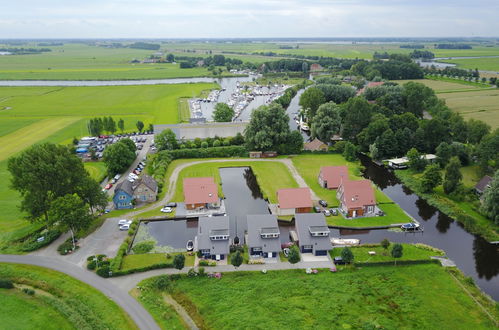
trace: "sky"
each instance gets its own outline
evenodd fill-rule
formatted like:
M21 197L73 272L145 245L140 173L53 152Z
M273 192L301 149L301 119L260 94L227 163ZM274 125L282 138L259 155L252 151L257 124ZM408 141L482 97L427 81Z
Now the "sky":
M330 37L471 37L476 36L499 37L499 0L410 0L231 0L213 0L209 1L189 0L21 0L14 1L0 0L0 38L215 38Z

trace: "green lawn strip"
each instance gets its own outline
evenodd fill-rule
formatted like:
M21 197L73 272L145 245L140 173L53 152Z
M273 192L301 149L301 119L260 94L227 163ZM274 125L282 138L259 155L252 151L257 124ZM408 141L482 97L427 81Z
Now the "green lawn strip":
M277 199L276 194L278 189L285 188L293 188L298 186L289 171L284 164L277 162L251 162L223 160L221 158L220 162L215 162L196 164L183 169L179 174L174 197L171 201L180 202L184 200L183 191L183 179L190 177L214 177L217 184L219 184L219 194L223 197L219 168L228 167L251 167L264 197L272 203L276 203Z
M382 247L378 245L372 245L364 246L360 246L350 247L354 255L354 263L360 263L367 262L372 263L379 262L394 261L395 259L390 255L391 247L386 250ZM444 255L443 251L427 246L421 244L417 245L411 244L403 244L403 256L396 260L429 260L431 256L442 256ZM342 248L333 248L330 252L331 257L336 257L341 256ZM376 255L369 255L369 251L374 251Z
M40 120L39 118L20 118L12 117L10 118L0 118L0 137L7 135L17 130L30 125ZM2 105L2 101L0 98L0 111L4 109Z
M184 254L186 259L185 260L185 267L190 267L194 265L195 256L190 256L186 253L167 253L169 254L161 253L147 253L145 254L131 254L124 257L123 260L121 270L125 271L130 269L141 268L157 264L164 263L172 263L175 255L180 254ZM166 258L168 254L171 258Z
M29 285L47 292L53 297L50 304L52 307L64 315L67 320L72 323L72 327L81 329L84 328L133 329L137 328L129 316L115 303L99 291L90 286L64 274L44 268L35 266L14 264L2 263L0 269L0 277L11 279L16 283ZM16 315L10 316L14 319L29 321L24 312ZM45 309L39 309L36 313L45 314Z
M342 215L326 217L327 224L331 226L352 227L366 227L389 226L394 224L398 224L411 222L412 218L405 213L397 204L381 204L377 206L386 213L384 216L378 216L361 218L349 219L345 219Z
M422 198L426 200L431 205L437 208L442 212L454 219L464 224L466 230L472 233L481 235L486 239L490 241L497 241L499 238L499 226L495 224L484 216L480 214L472 203L465 201L457 201L450 198L444 193L441 186L437 187L433 193L424 193L420 190L420 186L418 178L419 174L415 174L408 170L399 171L395 171L396 176L409 188L417 193Z
M107 170L106 166L104 162L85 162L84 165L85 168L90 175L90 177L100 183L101 182L106 178L107 174Z
M224 273L221 279L201 277L185 278L173 282L173 291L184 297L180 303L188 310L195 310L200 314L208 328L246 328L248 324L259 325L269 329L304 328L363 328L378 327L394 329L399 328L442 328L487 329L495 327L492 323L476 304L452 279L444 268L436 264L423 264L406 266L382 266L364 267L360 269L342 268L336 273L332 273L328 270L321 270L315 275L307 275L304 270L269 271L266 275L259 272L246 272ZM139 285L144 285L154 279L148 279Z
M30 296L18 289L0 289L0 303L2 307L0 310L0 318L2 321L1 327L5 329L74 329L70 322L64 317L64 315L45 301L43 296L36 295Z

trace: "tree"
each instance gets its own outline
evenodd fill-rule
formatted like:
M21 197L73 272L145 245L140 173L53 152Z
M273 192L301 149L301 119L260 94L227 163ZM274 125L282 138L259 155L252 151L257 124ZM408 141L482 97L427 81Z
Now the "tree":
M95 208L103 210L107 204L107 194L102 191L99 183L94 180L89 176L85 176L82 180L81 184L77 186L76 192L81 198L85 203L89 205L91 211L93 212Z
M155 136L155 143L159 151L160 150L173 150L178 148L178 144L176 136L174 132L170 129L166 129L162 131L162 132ZM202 141L200 139L195 141L198 142L200 147Z
M217 103L215 107L215 109L213 113L213 117L214 121L219 122L230 122L234 116L235 113L234 110L225 103Z
M129 149L130 151L135 152L136 150L136 146L134 142L129 138L124 138L119 141L119 142L126 145Z
M137 121L136 126L139 132L143 132L142 131L144 127L144 123L141 121Z
M490 187L486 189L483 195L482 211L487 217L495 222L495 224L499 224L499 169L495 174L490 184Z
M323 104L318 108L316 116L312 119L311 128L312 137L320 139L326 143L330 142L331 137L335 134L339 133L341 126L341 109L333 102Z
M116 133L116 123L112 117L104 117L104 122L105 128L104 126L105 131L110 132L108 133L114 134L115 131Z
M117 125L118 125L118 127L123 134L124 128L124 120L120 118Z
M310 87L304 91L300 97L299 104L306 112L308 120L313 120L318 108L322 104L326 102L324 94L321 90L315 87Z
M294 264L300 261L300 255L298 247L295 245L294 245L290 248L288 256L288 261L292 264Z
M80 197L76 194L69 194L56 199L51 203L49 212L51 221L52 224L56 223L61 227L71 232L73 247L75 250L75 234L78 230L85 229L91 224L92 218L88 212L88 208Z
M355 89L350 86L343 85L323 84L317 84L316 87L322 91L326 102L333 102L337 104L340 104L345 102L349 99L355 96L356 92Z
M174 55L170 53L168 54L167 54L166 58L167 62L173 62L175 59Z
M441 142L436 149L437 162L439 163L442 168L446 166L452 156L452 151L450 145L446 142Z
M475 152L482 172L486 173L491 170L495 170L499 168L499 129L497 129L493 132L483 137L481 141L477 147Z
M182 254L178 254L176 255L175 256L173 262L174 267L179 270L183 269L185 264L185 256Z
M380 243L381 247L382 246L386 251L390 245L390 241L389 240L385 238L386 239L383 239Z
M423 111L427 109L437 101L434 91L430 88L420 83L413 82L409 82L403 85L404 89L402 93L405 101L405 107L407 111L411 112L421 119L423 115Z
M421 188L424 192L429 193L433 191L433 189L442 183L442 177L440 172L440 168L437 164L434 164L427 166L425 170L421 179Z
M397 243L395 243L392 248L391 253L392 257L396 259L400 258L403 256L403 247L401 244ZM395 261L395 266L396 264L396 260Z
M358 151L356 146L352 143L348 141L346 141L342 155L348 161L352 162L357 160L358 159L357 154Z
M231 256L231 264L236 268L238 268L243 262L243 257L240 251L238 250L237 249L236 253Z
M21 210L28 213L28 218L32 221L38 221L43 217L46 223L49 224L49 210L52 203L57 198L70 194L77 193L84 199L83 191L89 194L91 189L98 189L100 192L100 187L92 187L85 189L81 189L85 184L86 180L91 180L88 173L85 170L81 161L68 147L49 143L35 145L27 149L16 156L9 159L7 167L12 176L11 181L11 187L19 192L22 198L21 205Z
M426 160L421 153L420 154L416 148L411 148L407 153L408 163L409 167L415 171L420 172L424 170L426 166L427 162Z
M148 131L153 132L154 130L154 126L151 122L148 127Z
M354 256L350 248L346 247L344 247L341 252L341 257L344 262L349 264L353 262L354 258Z
M366 127L368 126L371 121L372 112L372 108L370 104L364 98L360 97L356 97L348 100L346 103L342 105L344 116L342 131L342 137L348 140L355 142L358 134Z
M460 171L461 163L457 157L452 157L449 162L445 169L445 174L443 184L444 192L447 194L454 192L459 186L462 179L462 175Z
M131 147L121 140L114 144L107 147L104 151L103 155L103 159L106 165L109 176L111 177L118 173L123 173L132 164L136 157L136 153L129 148Z
M473 144L479 144L483 137L490 133L490 126L479 120L471 119L467 122L468 138L468 142L469 142Z

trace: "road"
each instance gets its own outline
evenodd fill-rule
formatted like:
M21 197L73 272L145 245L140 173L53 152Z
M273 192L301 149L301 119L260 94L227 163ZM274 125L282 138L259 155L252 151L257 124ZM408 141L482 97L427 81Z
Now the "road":
M5 262L26 264L39 266L55 270L64 273L81 281L95 288L100 291L120 306L123 310L127 312L140 329L159 329L158 325L146 310L133 298L124 290L115 286L113 283L100 277L92 272L86 271L79 267L69 262L56 258L28 255L0 255L0 262Z

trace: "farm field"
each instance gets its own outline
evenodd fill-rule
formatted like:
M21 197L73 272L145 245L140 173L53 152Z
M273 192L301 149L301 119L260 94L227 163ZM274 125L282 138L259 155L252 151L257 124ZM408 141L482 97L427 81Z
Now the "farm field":
M96 329L100 328L117 329L136 329L137 327L127 314L115 303L98 290L67 275L41 267L3 263L0 266L0 278L5 279L10 279L17 285L22 285L35 290L35 295L29 296L18 289L0 289L0 303L2 307L0 311L1 327L7 329L21 328L30 329L79 329L88 328Z
M457 64L460 68L469 69L475 70L477 68L480 70L499 72L499 58L495 57L496 58L490 57L492 58L485 58L463 59L457 59L441 60L444 62ZM499 52L495 54L495 55L499 55Z
M426 86L431 88L437 93L465 90L472 90L480 88L480 87L458 82L452 82L440 80L426 79L414 79L412 80L398 80L392 81L402 85L411 81L423 84Z
M301 328L320 329L345 328L343 329L378 328L396 329L401 328L427 328L450 329L490 329L495 327L486 315L456 282L449 274L447 270L436 264L422 264L406 266L377 266L354 269L341 267L337 273L332 273L328 270L320 270L318 274L308 275L302 270L270 271L266 274L258 272L246 272L224 273L220 279L204 277L184 277L172 282L171 296L183 306L200 327L219 329L236 329L245 328L250 324L265 324L264 328L278 329ZM478 296L482 303L486 301L477 291L476 287L465 284L469 290ZM145 292L161 298L163 292L150 290ZM497 314L494 304L489 302L487 306L492 313ZM153 278L140 283L141 287L152 284ZM167 320L163 318L162 323L167 325Z

